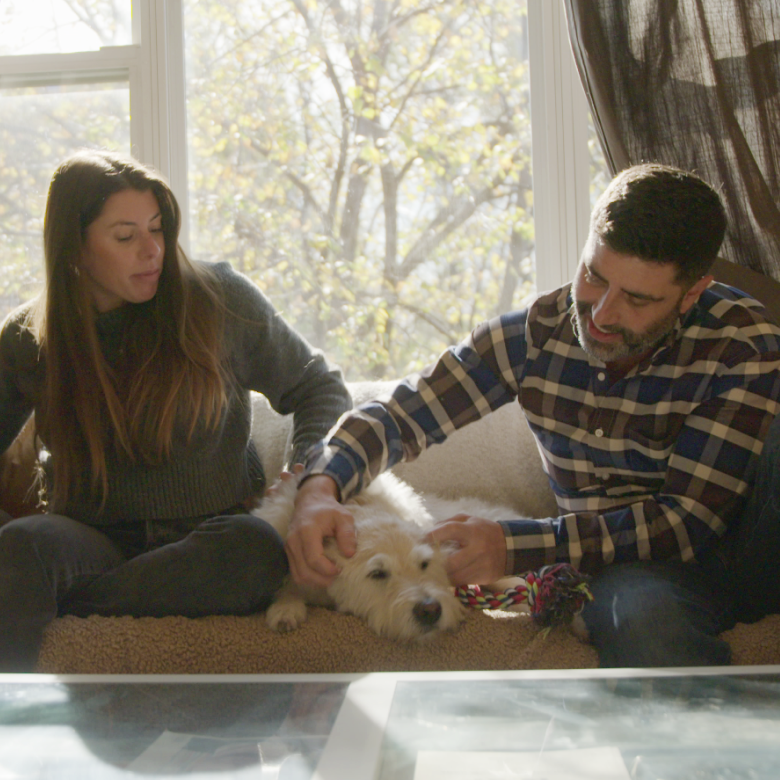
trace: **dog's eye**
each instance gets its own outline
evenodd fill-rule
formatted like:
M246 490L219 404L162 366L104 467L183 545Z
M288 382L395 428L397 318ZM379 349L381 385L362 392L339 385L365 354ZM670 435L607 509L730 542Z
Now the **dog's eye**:
M430 562L429 560L425 560L420 562L420 568L423 572L424 571L428 568Z
M383 569L376 569L371 571L368 575L370 579L379 580L383 580L389 578L389 572Z

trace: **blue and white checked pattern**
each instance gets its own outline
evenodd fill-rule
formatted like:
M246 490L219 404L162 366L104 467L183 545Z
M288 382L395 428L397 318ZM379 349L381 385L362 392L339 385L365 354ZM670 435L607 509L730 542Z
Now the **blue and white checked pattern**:
M780 328L765 319L761 305L731 288L713 284L652 355L622 378L612 381L605 366L582 351L573 328L569 285L539 298L528 310L511 313L480 325L465 342L445 352L430 368L401 382L388 399L370 403L347 415L308 459L307 473L325 473L337 480L345 500L386 468L417 456L424 448L508 402L518 400L539 443L545 469L557 498L560 517L543 520L514 520L502 522L507 539L507 573L518 573L565 561L585 571L596 572L605 564L643 559L689 559L712 547L739 515L748 486L745 476L760 453L768 425L780 409Z

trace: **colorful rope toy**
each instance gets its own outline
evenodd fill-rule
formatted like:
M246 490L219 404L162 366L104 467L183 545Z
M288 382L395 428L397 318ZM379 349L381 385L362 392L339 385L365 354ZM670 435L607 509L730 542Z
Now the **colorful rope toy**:
M537 572L528 572L521 583L500 593L484 590L479 586L456 588L456 594L465 605L480 609L505 609L515 604L528 603L532 616L536 622L545 627L569 623L575 615L579 613L587 602L593 600L593 596L588 585L589 577L581 573L569 564L562 563L543 567Z

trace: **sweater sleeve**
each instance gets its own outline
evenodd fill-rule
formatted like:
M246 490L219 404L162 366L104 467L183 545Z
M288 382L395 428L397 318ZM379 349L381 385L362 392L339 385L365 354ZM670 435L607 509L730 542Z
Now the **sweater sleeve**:
M339 369L330 365L321 352L315 349L293 328L289 325L255 284L226 263L218 263L213 268L223 287L227 312L225 328L225 338L231 370L240 386L264 394L276 412L284 415L293 414L292 463L303 462L306 450L325 436L341 415L353 405Z

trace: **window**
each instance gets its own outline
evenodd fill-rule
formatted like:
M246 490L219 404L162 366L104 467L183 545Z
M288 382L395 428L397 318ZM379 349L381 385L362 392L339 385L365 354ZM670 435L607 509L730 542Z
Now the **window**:
M107 47L132 44L131 7L130 1L108 2L104 0L75 3L64 0L5 0L0 10L0 55L20 55L94 51Z
M9 0L0 11L0 244L3 272L0 278L0 308L3 315L17 304L33 296L40 288L44 274L41 253L43 212L49 181L57 164L70 153L83 146L99 146L130 152L130 69L127 60L112 49L100 48L130 43L130 3L93 3L77 12L78 5L65 2L31 2L27 0Z
M43 266L41 258L43 215L48 184L55 167L67 154L84 145L106 146L130 152L128 82L118 73L84 81L76 74L59 73L55 76L23 77L15 87L8 78L0 91L0 156L3 165L0 180L0 249L3 259L3 272L0 278L0 304L4 313L36 293L43 282Z
M436 4L303 0L185 0L181 3L137 0L123 4L106 0L14 1L0 10L0 237L4 249L1 314L36 292L41 280L40 237L45 189L57 162L71 150L87 144L129 151L167 174L186 215L182 243L192 258L228 260L259 283L286 318L344 369L348 379L393 377L420 367L484 318L528 302L537 289L549 289L571 278L587 228L591 176L586 105L569 51L563 8L546 0L442 0Z
M423 364L486 317L524 302L534 290L530 99L527 11L518 0L378 3L305 3L288 0L191 0L184 5L189 149L190 238L193 252L213 260L228 259L253 278L306 336L340 363L348 375L400 375Z
M184 209L186 200L182 144L171 143L172 133L183 139L183 64L180 46L176 63L175 31L180 28L180 4L137 0L6 0L0 7L0 250L0 317L39 292L43 281L42 222L49 181L57 165L71 152L86 146L127 152L163 171L172 182Z
M3 5L0 15L0 247L4 272L0 278L0 305L3 314L38 291L42 282L41 236L47 188L54 168L65 155L84 145L97 145L130 151L128 66L114 56L72 55L73 51L95 52L101 46L129 40L130 4L107 17L98 10L91 18L79 19L65 2L34 2L14 0Z

